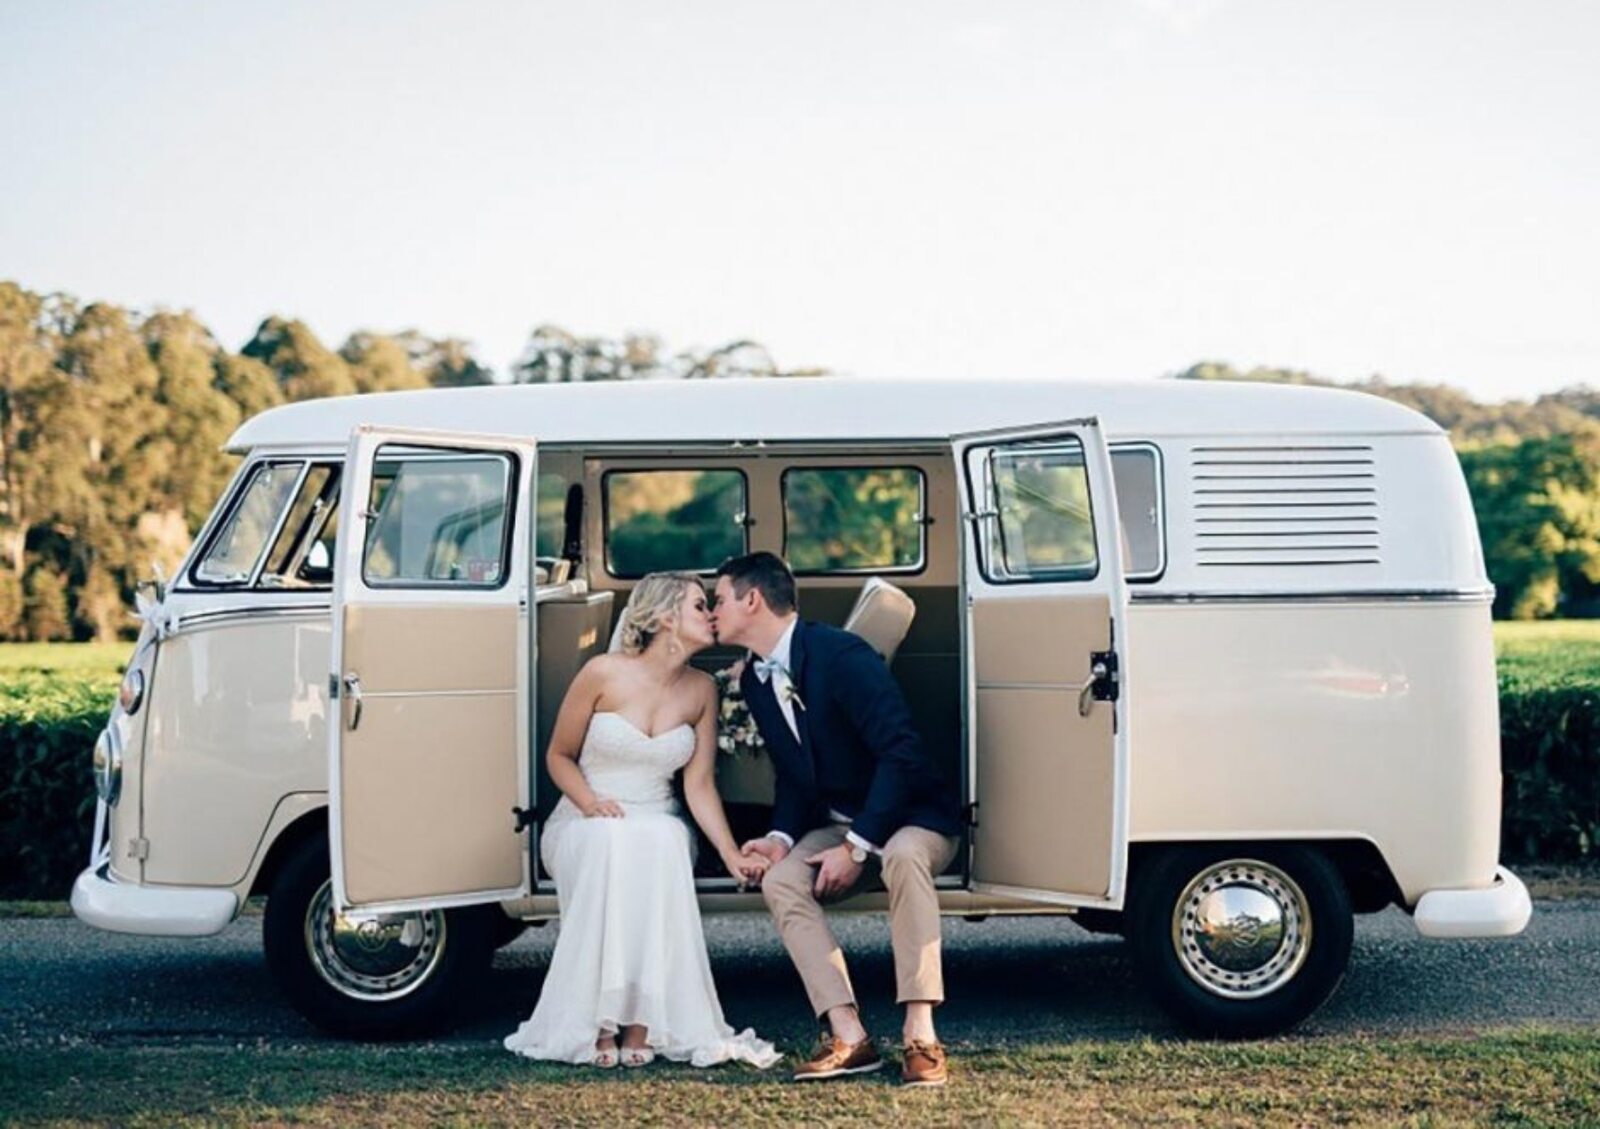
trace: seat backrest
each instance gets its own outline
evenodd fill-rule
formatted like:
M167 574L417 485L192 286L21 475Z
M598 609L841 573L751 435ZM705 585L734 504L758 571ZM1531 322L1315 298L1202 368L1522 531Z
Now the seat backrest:
M916 613L915 603L903 590L877 577L868 579L842 628L860 636L882 655L886 662L891 662L909 630Z

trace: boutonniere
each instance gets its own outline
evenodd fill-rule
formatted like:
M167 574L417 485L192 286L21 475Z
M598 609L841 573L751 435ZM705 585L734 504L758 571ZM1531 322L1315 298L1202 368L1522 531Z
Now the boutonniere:
M806 707L804 702L794 685L791 677L784 690L785 698L794 708L801 711L805 711Z

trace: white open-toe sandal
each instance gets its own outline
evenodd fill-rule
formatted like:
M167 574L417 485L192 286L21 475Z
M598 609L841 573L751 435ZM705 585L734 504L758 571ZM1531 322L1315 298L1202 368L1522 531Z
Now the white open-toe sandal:
M621 1062L625 1068L635 1068L647 1066L656 1058L656 1052L648 1046L633 1048L623 1048Z

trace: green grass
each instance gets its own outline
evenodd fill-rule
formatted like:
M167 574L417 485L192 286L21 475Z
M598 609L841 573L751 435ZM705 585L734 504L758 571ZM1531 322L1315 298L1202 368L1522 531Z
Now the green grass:
M1502 687L1529 688L1583 683L1600 685L1600 619L1538 622L1502 622L1495 625L1497 663Z
M9 679L20 673L68 675L93 679L102 678L114 685L121 675L133 652L133 642L106 643L16 643L0 644L0 678Z
M953 1048L952 1082L942 1090L905 1092L890 1071L842 1082L796 1085L778 1067L766 1075L741 1066L702 1071L660 1064L641 1072L601 1072L525 1062L495 1047L214 1045L21 1047L0 1058L0 1120L21 1124L169 1126L275 1124L322 1126L421 1124L890 1124L1080 1124L1172 1122L1213 1126L1257 1124L1592 1124L1600 1119L1600 1031L1523 1031L1419 1039L1304 1039L1245 1044L1092 1041L1016 1048Z

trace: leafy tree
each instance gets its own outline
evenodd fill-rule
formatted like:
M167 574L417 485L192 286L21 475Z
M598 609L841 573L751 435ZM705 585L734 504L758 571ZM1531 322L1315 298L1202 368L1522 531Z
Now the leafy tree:
M238 407L241 421L284 402L284 394L274 371L261 361L250 357L224 353L216 356L214 383L217 389Z
M273 316L264 320L251 340L241 350L242 355L260 360L275 372L286 399L291 401L354 394L358 389L346 359L324 347L307 325L300 321Z
M1495 615L1518 619L1543 618L1591 601L1600 590L1600 452L1594 445L1580 446L1569 436L1463 450L1460 455L1478 517L1488 571L1497 588Z
M412 359L402 342L393 337L362 331L351 335L340 351L340 356L349 364L356 391L364 393L423 389L429 386L426 375L414 367Z
M72 635L68 610L66 580L59 571L49 566L38 566L29 571L23 582L24 592L23 625L27 638L38 641L54 641L70 639Z
M228 478L230 466L220 449L241 419L240 406L217 385L217 361L221 350L209 332L190 314L159 313L146 320L141 330L157 372L156 402L165 409L166 427L149 441L149 456L157 469L150 505L178 512L192 529L200 526Z

